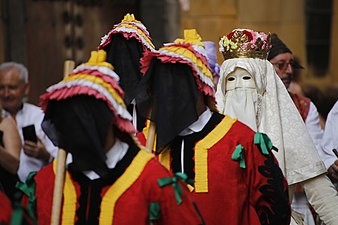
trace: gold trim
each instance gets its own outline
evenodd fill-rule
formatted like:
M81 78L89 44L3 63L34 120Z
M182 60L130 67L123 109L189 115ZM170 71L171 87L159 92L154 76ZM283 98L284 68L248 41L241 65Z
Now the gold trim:
M146 165L154 156L142 149L141 149L125 172L108 190L104 196L101 203L101 211L99 219L99 224L104 225L113 224L115 206L117 201L123 194L138 178L141 174L143 170Z
M198 142L195 146L195 192L198 193L204 192L208 192L208 150L214 145L222 139L230 129L237 120L232 118L226 115L223 120L204 138Z
M143 149L141 149L123 175L111 186L103 197L101 204L101 210L99 220L99 224L102 225L113 224L114 213L114 209L117 201L123 194L138 178L141 174L143 170L146 165L154 156ZM72 181L68 172L66 172L65 184L64 189L64 200L62 212L62 225L70 225L74 224L75 220L76 211L77 197L74 185ZM53 163L54 173L55 173L56 166L55 159Z
M76 191L74 185L71 180L70 175L66 170L65 182L63 192L64 197L63 198L62 216L61 223L63 225L73 225L75 222L76 210L77 196ZM54 160L53 165L54 175L56 172L56 160Z
M170 148L166 148L159 154L158 158L161 163L166 169L170 170L170 166L171 156L171 150Z

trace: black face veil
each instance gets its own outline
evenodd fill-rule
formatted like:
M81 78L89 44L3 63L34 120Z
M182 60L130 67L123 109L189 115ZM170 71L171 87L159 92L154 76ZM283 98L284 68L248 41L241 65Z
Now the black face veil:
M136 107L139 102L143 100L142 93L144 93L145 86L140 83L142 78L141 69L141 65L140 60L143 55L144 50L142 45L136 38L132 38L126 39L123 35L118 33L113 35L111 41L108 45L103 48L107 53L107 62L111 63L114 67L114 71L120 76L120 80L119 84L125 92L125 96L124 99L130 113L134 112L131 103L135 98ZM141 116L138 109L137 112L137 129L142 130L145 125L145 118Z
M149 97L151 100L151 114L150 119L155 122L157 135L156 150L158 153L183 130L199 118L198 117L196 106L198 95L198 89L192 69L189 65L178 63L163 63L156 58L153 58L148 71L145 75L143 82L148 83L149 87ZM138 104L142 112L150 112L146 108L148 104Z
M54 144L72 154L74 166L78 171L93 170L101 176L105 174L108 170L105 161L106 158L104 149L106 141L108 129L112 129L112 122L113 114L106 104L103 100L99 100L91 96L78 95L61 101L52 100L49 102L46 110L44 119L42 123L42 127L44 131Z
M114 71L120 76L120 85L125 92L125 96L124 99L127 105L131 104L132 100L137 97L136 96L138 92L138 85L140 81L142 76L140 70L141 66L140 59L143 55L143 47L141 43L135 38L131 38L127 39L121 34L113 34L111 42L103 48L107 53L107 62L111 63L114 67Z

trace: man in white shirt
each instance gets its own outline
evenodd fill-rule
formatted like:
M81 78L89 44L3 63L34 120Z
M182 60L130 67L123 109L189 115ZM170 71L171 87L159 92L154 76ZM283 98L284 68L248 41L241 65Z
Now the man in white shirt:
M338 119L338 102L336 102L332 109L331 109L329 113L326 121L324 134L322 140L322 146L321 157L323 160L325 165L328 170L328 175L333 182L338 182L338 159L337 161L338 156L334 151L335 148L338 152L338 135L337 131Z
M57 153L56 148L44 133L41 128L41 124L44 114L40 108L34 105L24 102L25 97L28 95L29 91L28 70L22 64L11 62L0 64L0 101L3 108L3 112L4 114L12 117L15 121L22 140L23 146L20 156L20 163L18 173L18 175L21 181L25 181L28 174L32 171L37 171L47 164ZM23 139L22 128L29 125L34 125L37 138L37 143Z

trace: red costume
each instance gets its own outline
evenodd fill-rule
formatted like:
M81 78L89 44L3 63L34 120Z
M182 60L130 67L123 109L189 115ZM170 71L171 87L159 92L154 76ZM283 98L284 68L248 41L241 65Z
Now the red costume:
M174 172L181 171L180 154L180 144L184 138L185 147L184 168L189 178L194 180L192 191L194 195L194 200L197 204L207 224L248 225L272 224L275 225L281 224L288 225L290 220L290 209L287 190L287 184L280 169L276 160L270 150L272 147L270 140L265 135L258 133L255 134L252 130L237 120L222 116L217 113L213 113L213 115L205 127L200 132L185 136L179 136L170 144L171 148L165 150L159 156L160 161L167 167ZM233 156L241 150L240 156L235 160Z
M147 153L143 150L129 149L128 153L115 169L114 168L108 176L95 180L91 180L81 173L72 171L71 165L67 171L62 212L61 224L124 224L128 225L137 224L175 224L201 224L201 220L198 215L192 204L188 189L180 182L176 183L173 181L161 187L159 183L162 178L168 179L172 179L170 173L154 159L152 154ZM52 204L52 197L55 174L53 170L53 164L50 164L35 175L32 182L27 182L36 185L32 198L36 197L36 213L38 224L42 225L46 224L50 224ZM180 190L173 188L175 184L179 185L182 191L179 198L175 200L175 192ZM24 202L27 202L27 196Z

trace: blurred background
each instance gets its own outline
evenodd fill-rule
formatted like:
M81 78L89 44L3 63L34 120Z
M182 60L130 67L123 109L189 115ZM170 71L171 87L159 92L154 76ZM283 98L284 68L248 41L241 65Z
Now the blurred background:
M0 0L0 63L7 61L15 61L25 64L29 70L31 87L29 102L37 104L38 98L48 86L62 79L64 60L71 59L79 64L88 59L91 50L95 50L103 36L111 29L113 25L120 22L126 13L134 13L136 18L145 24L157 48L167 42L171 42L182 35L184 29L195 28L204 40L208 40L216 42L224 35L236 28L247 28L267 32L276 33L288 46L300 62L306 68L297 74L296 79L304 88L311 87L317 88L326 93L332 92L332 95L338 95L338 3L332 0L199 0ZM218 63L222 63L223 57L218 53Z

